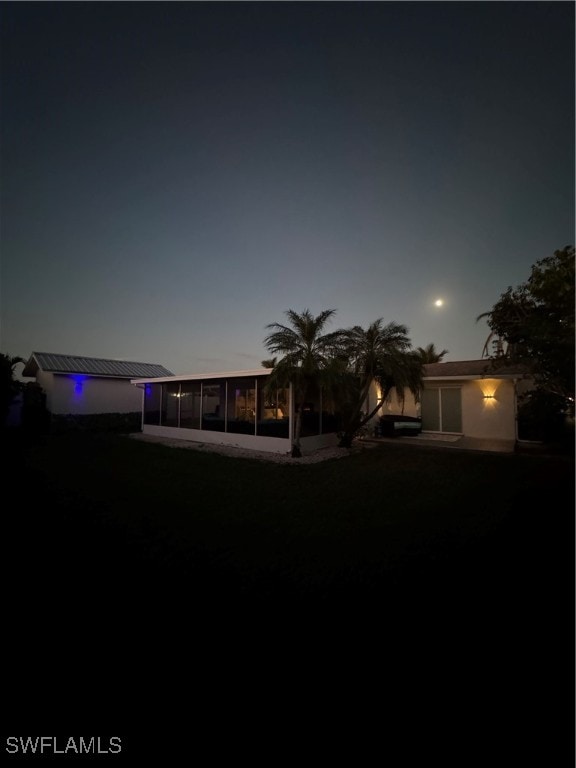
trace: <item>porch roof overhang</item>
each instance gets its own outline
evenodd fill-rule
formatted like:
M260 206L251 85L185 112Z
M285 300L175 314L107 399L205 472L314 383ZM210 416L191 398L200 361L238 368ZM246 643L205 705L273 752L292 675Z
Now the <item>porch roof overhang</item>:
M131 379L131 383L135 385L154 383L167 383L185 381L194 381L209 380L231 378L241 378L261 376L266 376L272 373L272 368L260 368L258 369L243 370L212 373L194 374L180 375L165 377L143 378Z

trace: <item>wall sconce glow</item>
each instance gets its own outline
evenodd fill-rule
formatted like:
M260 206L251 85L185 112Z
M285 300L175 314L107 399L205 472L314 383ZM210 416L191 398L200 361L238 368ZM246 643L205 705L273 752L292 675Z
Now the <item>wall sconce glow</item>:
M495 394L500 384L500 381L493 379L483 379L478 381L478 384L481 390L483 397L485 401L496 400Z
M83 383L87 376L76 375L72 377L75 383L74 390L77 395L82 394L83 388Z

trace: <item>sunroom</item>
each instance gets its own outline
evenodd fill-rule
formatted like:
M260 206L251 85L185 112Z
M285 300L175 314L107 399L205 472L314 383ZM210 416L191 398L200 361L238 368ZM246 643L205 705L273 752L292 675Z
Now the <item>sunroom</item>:
M270 389L266 385L271 369L264 369L132 380L132 384L142 389L142 430L144 434L200 442L234 446L284 454L291 450L296 409L292 387ZM300 441L302 451L306 453L337 443L338 416L328 399L318 387L307 397L302 409Z

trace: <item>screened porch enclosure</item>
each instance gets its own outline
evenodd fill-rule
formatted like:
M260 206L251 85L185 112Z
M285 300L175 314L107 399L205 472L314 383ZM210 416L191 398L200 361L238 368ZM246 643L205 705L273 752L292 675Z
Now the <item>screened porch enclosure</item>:
M239 377L228 379L214 379L150 383L145 384L144 392L143 425L160 426L237 434L289 438L289 389L276 389L271 392L265 387L266 377Z
M291 405L291 388L270 388L267 384L267 376L244 376L185 379L157 382L145 382L144 387L143 410L143 426L160 427L251 436L287 439L291 437L291 417L299 406ZM306 438L336 433L340 426L340 417L333 402L318 388L309 393L302 409L301 437Z

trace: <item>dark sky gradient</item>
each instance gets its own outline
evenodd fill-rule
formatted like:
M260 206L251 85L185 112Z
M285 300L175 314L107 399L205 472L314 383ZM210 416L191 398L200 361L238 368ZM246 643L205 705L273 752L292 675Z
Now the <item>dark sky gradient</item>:
M407 324L414 345L449 349L447 360L479 358L489 328L475 317L491 308L508 286L526 281L535 261L574 241L574 2L342 2L254 3L193 2L3 3L1 9L1 351L26 357L34 350L159 362L179 374L257 367L268 354L263 345L267 322L283 322L285 309L338 310L330 329L382 319ZM446 300L442 310L432 305L437 296Z

